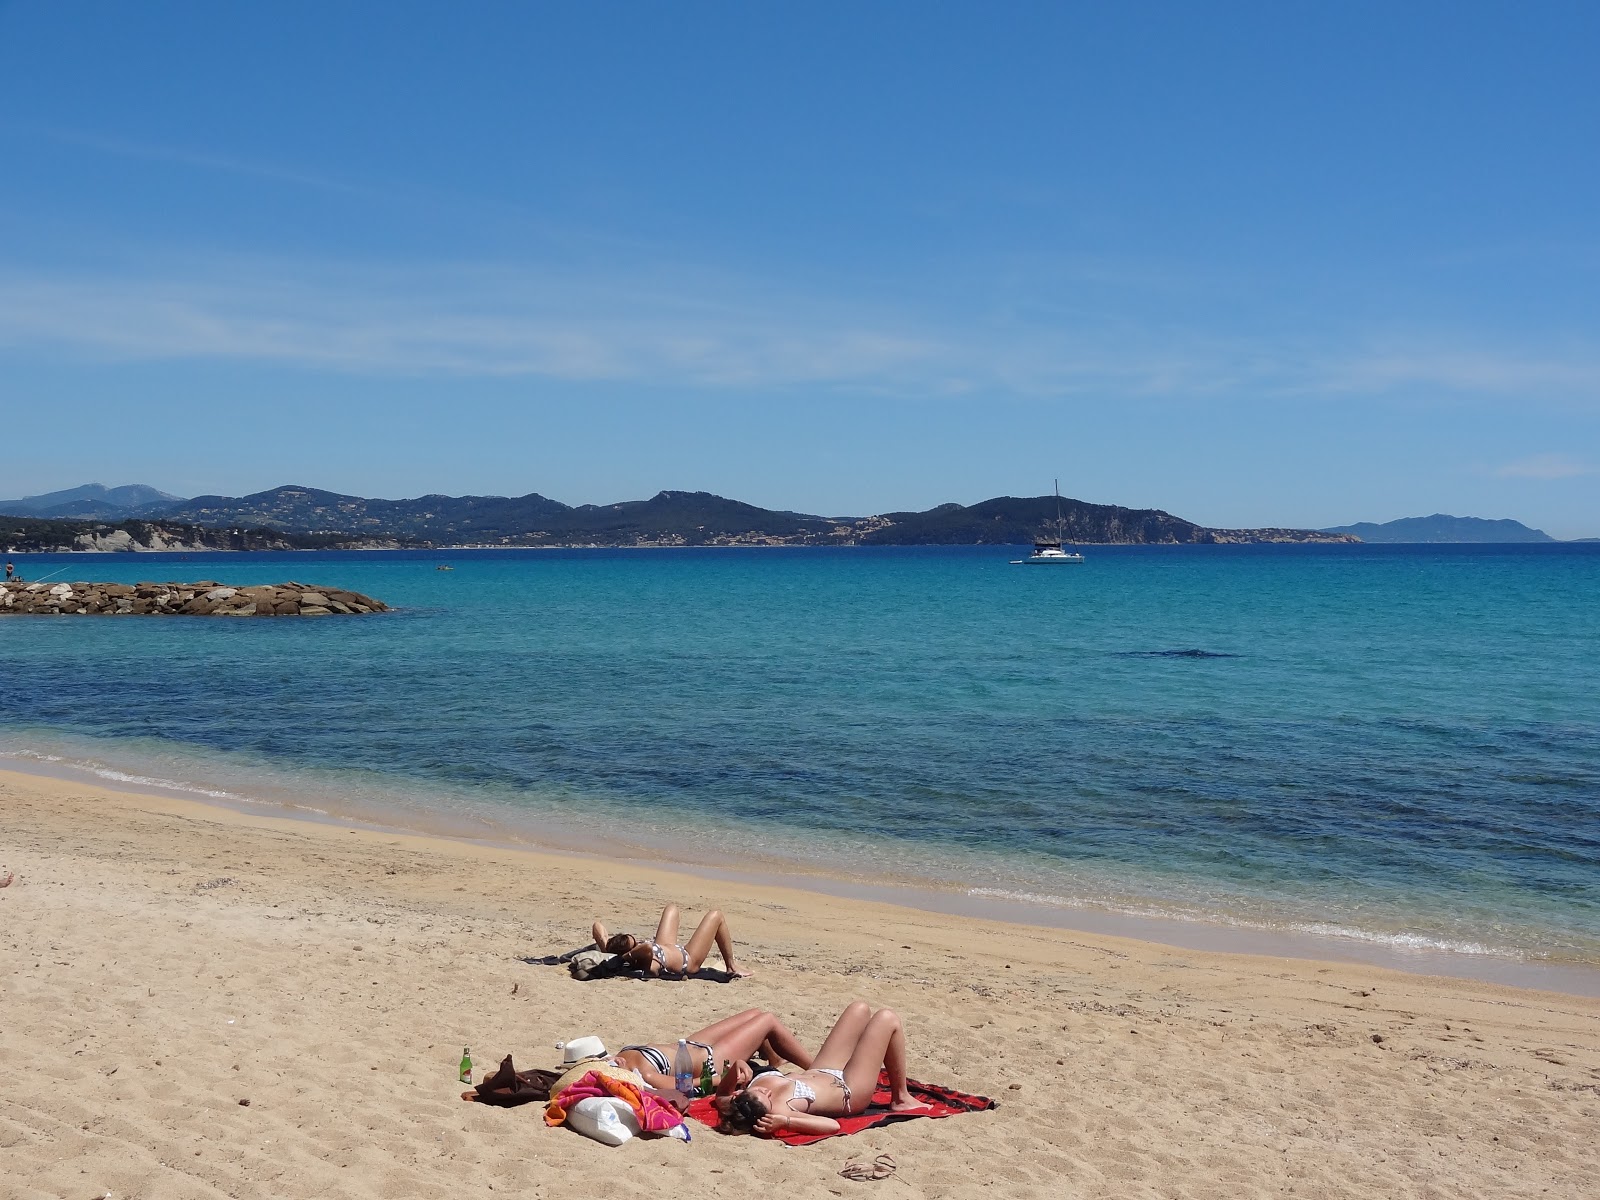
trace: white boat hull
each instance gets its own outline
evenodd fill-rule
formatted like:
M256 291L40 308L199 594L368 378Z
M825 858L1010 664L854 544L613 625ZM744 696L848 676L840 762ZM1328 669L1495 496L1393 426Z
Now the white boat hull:
M1084 557L1080 554L1075 553L1071 554L1060 553L1058 554L1036 555L1020 560L1011 560L1011 565L1078 565L1084 563Z

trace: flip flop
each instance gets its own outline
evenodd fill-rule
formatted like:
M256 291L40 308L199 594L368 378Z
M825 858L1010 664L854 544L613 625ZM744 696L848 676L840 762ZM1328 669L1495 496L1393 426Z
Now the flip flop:
M856 1160L849 1160L839 1172L842 1177L855 1181L868 1181L882 1179L894 1174L898 1167L891 1154L881 1153L870 1164Z

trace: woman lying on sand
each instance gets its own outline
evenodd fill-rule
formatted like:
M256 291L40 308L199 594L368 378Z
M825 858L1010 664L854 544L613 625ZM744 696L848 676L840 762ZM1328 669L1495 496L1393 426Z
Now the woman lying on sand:
M694 1065L698 1079L706 1061L710 1059L714 1076L719 1070L719 1064L730 1061L743 1068L747 1080L751 1071L745 1061L759 1052L774 1067L790 1061L805 1068L811 1064L811 1057L774 1013L758 1009L748 1009L689 1035L686 1039L694 1052ZM670 1042L624 1046L612 1060L613 1064L638 1071L649 1086L659 1088L676 1087L673 1071L676 1039Z
M737 1059L719 1082L715 1104L731 1131L771 1135L780 1131L823 1134L838 1132L839 1124L832 1117L860 1113L870 1105L882 1067L889 1073L893 1111L912 1111L927 1107L911 1096L907 1087L905 1038L900 1017L889 1008L873 1012L866 1002L856 1001L845 1010L809 1065L802 1059L790 1056L805 1069L789 1076L775 1071L752 1075L749 1065Z
M678 905L669 903L663 910L653 939L643 940L626 933L610 935L598 919L593 923L592 932L595 946L624 960L632 968L647 971L650 975L668 978L685 978L700 970L714 943L719 952L729 975L736 978L750 976L750 972L737 964L726 920L720 911L712 910L701 919L686 945L678 944L680 913Z

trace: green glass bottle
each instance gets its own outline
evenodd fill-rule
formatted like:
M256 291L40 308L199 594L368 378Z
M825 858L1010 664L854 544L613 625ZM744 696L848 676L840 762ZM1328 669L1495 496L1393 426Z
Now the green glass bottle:
M712 1058L712 1053L708 1051L704 1060L699 1085L699 1095L703 1097L711 1096L715 1090L714 1068Z
M472 1083L472 1077L473 1065L470 1056L470 1048L464 1048L459 1070L460 1082L468 1084Z

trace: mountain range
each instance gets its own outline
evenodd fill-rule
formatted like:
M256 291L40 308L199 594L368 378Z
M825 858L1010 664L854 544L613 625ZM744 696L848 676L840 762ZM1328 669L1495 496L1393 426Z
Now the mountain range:
M141 483L114 487L90 484L0 504L0 541L14 548L109 548L130 540L141 548L177 543L225 547L246 536L250 544L317 547L456 546L902 545L1024 544L1056 524L1055 497L997 497L974 505L944 504L925 511L898 511L863 517L828 517L762 508L705 492L663 491L648 500L571 506L534 492L520 497L427 495L411 499L373 499L290 484L240 497L210 495L182 499ZM1316 530L1208 528L1163 511L1094 504L1062 497L1058 506L1065 540L1087 544L1210 544L1264 542L1527 542L1556 540L1516 521L1434 516Z
M517 497L430 495L402 500L370 499L290 484L242 497L206 496L181 499L138 485L116 489L90 486L0 504L0 512L14 515L0 534L11 546L87 543L97 547L118 520L139 543L153 526L165 527L160 537L193 540L195 529L268 534L319 546L583 546L1024 544L1055 522L1058 501L1053 497L999 497L971 506L947 504L922 512L896 512L864 517L828 517L761 508L704 492L664 491L647 500L571 506L535 493ZM1349 536L1290 529L1210 529L1159 510L1100 505L1063 498L1059 502L1064 534L1072 542L1121 544L1204 544L1276 541L1349 542ZM96 504L100 527L71 528L78 506Z

